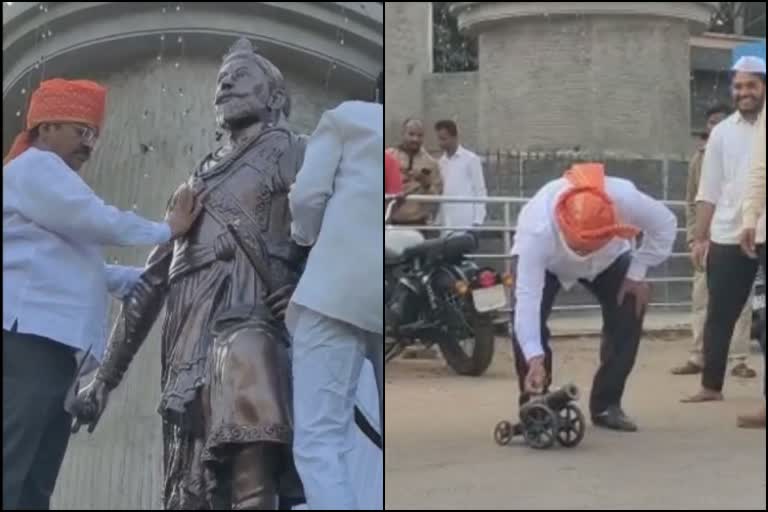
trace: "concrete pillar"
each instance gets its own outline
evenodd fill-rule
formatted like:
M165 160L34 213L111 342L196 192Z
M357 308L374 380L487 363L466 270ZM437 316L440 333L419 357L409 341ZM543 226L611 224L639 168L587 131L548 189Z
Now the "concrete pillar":
M423 86L425 75L432 71L432 7L430 2L386 2L384 7L386 20L385 61L386 92L385 97L385 143L392 144L399 140L400 126L407 117L423 117Z

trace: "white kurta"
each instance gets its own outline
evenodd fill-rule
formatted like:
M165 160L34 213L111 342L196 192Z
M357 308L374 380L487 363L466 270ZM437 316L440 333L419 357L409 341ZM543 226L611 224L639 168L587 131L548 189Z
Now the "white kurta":
M144 269L105 264L103 250L104 246L150 246L167 242L172 237L168 223L151 222L131 212L123 212L107 204L55 153L31 148L3 167L3 329L10 330L15 323L19 332L41 336L69 346L85 354L89 348L95 363L101 360L106 346L109 292L118 297L128 294Z
M481 160L477 155L463 147L459 146L456 152L450 156L446 153L439 160L440 170L443 183L443 196L466 196L482 198L487 197L487 193ZM482 203L443 203L440 208L438 220L439 224L444 226L467 227L483 224L486 216L486 205Z
M744 119L737 111L714 128L708 141L702 166L702 172L698 194L696 199L716 205L711 225L711 240L717 244L738 245L742 227L742 210L753 154L753 142L758 134L758 122L751 123Z

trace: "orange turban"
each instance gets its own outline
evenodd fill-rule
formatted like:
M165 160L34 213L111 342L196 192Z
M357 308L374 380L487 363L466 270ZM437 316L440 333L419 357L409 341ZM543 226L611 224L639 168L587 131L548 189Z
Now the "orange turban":
M39 88L32 94L26 120L25 130L17 136L9 152L4 159L4 165L28 149L31 145L30 131L42 123L67 122L83 123L97 128L101 127L104 118L106 101L106 88L92 81L80 80L70 81L62 79L51 79L41 83Z
M633 239L641 231L635 227L620 223L613 200L605 193L605 182L604 165L596 163L574 164L565 174L565 178L572 184L572 188L562 194L556 205L556 218L563 236L571 248L589 253L599 249L614 238Z

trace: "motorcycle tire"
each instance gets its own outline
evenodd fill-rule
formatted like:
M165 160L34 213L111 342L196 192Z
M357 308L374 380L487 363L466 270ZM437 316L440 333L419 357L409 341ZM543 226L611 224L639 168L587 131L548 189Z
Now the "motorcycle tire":
M442 340L438 342L442 354L447 364L458 374L464 376L481 376L486 372L492 361L495 348L495 335L492 317L475 315L472 319L471 323L475 336L475 341L472 354L468 354L456 343L452 340Z

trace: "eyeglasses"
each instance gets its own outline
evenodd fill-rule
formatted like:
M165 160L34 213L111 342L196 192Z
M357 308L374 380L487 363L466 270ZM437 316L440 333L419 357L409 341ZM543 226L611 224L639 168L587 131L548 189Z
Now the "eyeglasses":
M85 126L73 125L76 131L83 142L87 144L94 144L98 136L96 130L90 127Z

